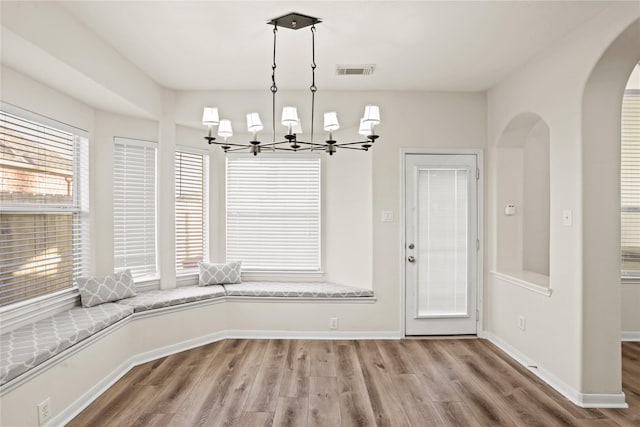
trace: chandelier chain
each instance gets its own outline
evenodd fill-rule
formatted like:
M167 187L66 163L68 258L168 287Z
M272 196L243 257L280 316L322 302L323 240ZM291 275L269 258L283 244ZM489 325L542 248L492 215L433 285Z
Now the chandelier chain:
M311 118L310 141L313 142L314 140L314 127L315 105L315 94L317 90L317 87L315 83L315 71L317 67L315 60L315 34L316 30L315 25L311 25L312 43L312 61L311 65L312 75L312 83L310 87L311 95Z
M272 84L270 88L272 95L272 125L273 133L272 137L274 144L276 140L275 111L275 103L276 93L278 90L275 79L275 72L277 67L276 60L276 45L277 29L277 25L274 24L273 35L273 51L272 74L271 78L272 80Z

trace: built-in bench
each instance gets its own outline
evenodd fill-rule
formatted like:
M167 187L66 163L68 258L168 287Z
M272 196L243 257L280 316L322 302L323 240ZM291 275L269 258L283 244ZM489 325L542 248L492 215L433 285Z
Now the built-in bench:
M239 298L246 298L259 300L286 299L342 300L356 298L372 299L374 293L370 290L330 283L252 282L244 282L239 284L203 286L185 286L172 289L138 292L136 296L87 308L77 307L23 326L0 335L0 386L3 386L28 371L97 333L136 313L143 315L147 312L163 308L192 303Z
M77 307L2 334L0 338L0 386L69 348L79 342L129 316L133 313L133 307L112 303L107 303L88 308Z

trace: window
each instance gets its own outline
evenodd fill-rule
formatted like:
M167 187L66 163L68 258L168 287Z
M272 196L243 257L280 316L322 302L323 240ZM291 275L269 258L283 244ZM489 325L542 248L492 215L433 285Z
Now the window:
M197 268L199 262L207 259L208 241L207 237L208 207L208 155L188 148L179 148L175 154L175 194L176 270L179 273Z
M121 138L115 138L114 158L114 253L116 270L130 269L134 278L144 280L158 277L156 250L156 153L157 149L155 143Z
M627 89L623 98L621 132L621 264L622 276L640 276L640 90Z
M86 273L89 253L88 235L88 141L84 132L36 115L11 108L12 114L0 110L0 306L14 303L72 288L76 277Z
M226 259L243 261L243 271L294 272L320 272L320 156L292 156L274 157L265 155L260 157L228 157L226 172Z

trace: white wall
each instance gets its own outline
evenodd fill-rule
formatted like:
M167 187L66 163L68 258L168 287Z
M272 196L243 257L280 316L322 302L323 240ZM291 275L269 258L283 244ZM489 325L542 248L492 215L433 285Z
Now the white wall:
M2 25L2 63L13 67L54 88L81 100L97 109L110 110L147 118L156 118L160 115L162 103L162 91L156 83L83 24L79 22L62 7L54 2L17 2L2 2L0 18Z
M581 102L585 85L592 69L604 51L613 41L639 15L638 4L618 4L599 15L527 64L523 68L488 92L488 131L490 171L494 170L497 160L495 147L500 136L511 119L522 112L532 112L541 116L550 128L550 286L554 293L547 297L491 277L486 292L487 330L534 362L556 382L579 397L577 393L601 393L621 397L619 341L615 350L611 343L619 339L619 332L613 337L598 337L598 333L584 326L593 309L583 312L585 286L583 250L585 208L582 196L590 191L583 183L583 172L595 173L596 169L583 170ZM496 257L496 216L500 214L494 210L496 176L491 174L489 188L489 217L490 255ZM597 310L619 319L619 303L608 305L608 299ZM562 226L562 212L565 208L573 211L573 226ZM517 320L519 315L526 315L526 331L519 330ZM585 359L587 353L597 356ZM496 259L490 259L490 265L494 265ZM587 382L588 371L593 373Z
M583 388L593 392L604 386L613 387L613 382L619 379L621 366L619 344L621 306L619 295L611 291L608 284L618 284L620 275L620 202L621 104L626 83L633 68L640 60L640 3L634 20L607 48L593 69L585 86L582 102L581 128L582 136L582 185L585 190L583 196L583 338ZM616 375L604 369L592 369L596 367L607 366L612 368L617 365Z
M549 128L544 122L540 121L532 129L525 142L523 156L524 160L523 171L523 208L524 212L523 219L523 270L547 276L549 275L549 196L550 192L549 169Z
M91 198L93 202L90 214L95 226L91 235L91 241L95 250L92 255L95 262L95 274L108 274L114 271L113 208L113 159L114 137L121 137L156 142L158 141L158 123L152 120L140 119L102 111L95 111L95 130L90 136L92 150L90 170L91 176Z
M19 107L86 131L91 132L94 126L94 110L85 104L65 94L55 90L46 85L32 79L9 67L2 65L0 69L1 95L2 101L7 102Z

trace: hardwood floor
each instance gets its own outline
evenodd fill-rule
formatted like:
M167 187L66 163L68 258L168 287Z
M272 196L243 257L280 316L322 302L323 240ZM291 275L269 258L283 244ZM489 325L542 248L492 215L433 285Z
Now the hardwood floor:
M134 368L74 419L68 426L408 426L640 426L640 343L623 343L623 386L630 408L599 410L576 407L490 343L479 339L410 339L395 341L226 340L166 357Z

